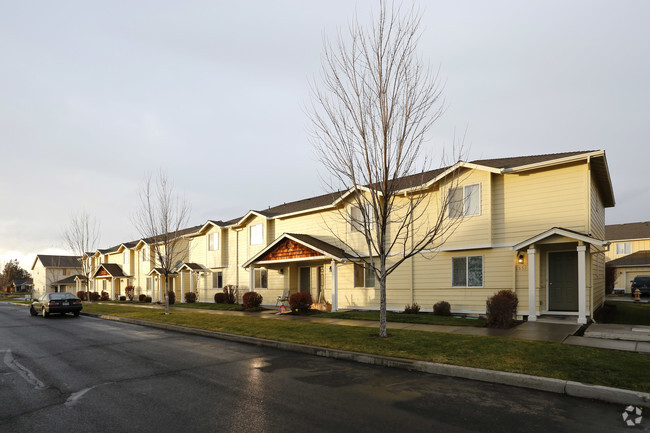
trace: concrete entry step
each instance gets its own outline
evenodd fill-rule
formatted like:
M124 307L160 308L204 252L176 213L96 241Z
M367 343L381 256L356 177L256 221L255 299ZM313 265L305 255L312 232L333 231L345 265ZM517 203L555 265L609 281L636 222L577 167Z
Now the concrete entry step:
M630 325L602 324L593 324L584 332L584 337L616 340L620 340L642 342L650 342L650 327L646 326Z

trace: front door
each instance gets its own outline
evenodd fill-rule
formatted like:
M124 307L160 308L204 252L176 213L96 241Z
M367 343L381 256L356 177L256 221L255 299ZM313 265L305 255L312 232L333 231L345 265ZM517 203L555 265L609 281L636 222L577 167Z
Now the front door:
M311 286L311 267L300 267L300 273L299 288L300 292L305 292L309 293Z
M572 251L566 252L550 252L548 255L549 277L549 298L548 303L550 311L578 311L578 267L577 252Z

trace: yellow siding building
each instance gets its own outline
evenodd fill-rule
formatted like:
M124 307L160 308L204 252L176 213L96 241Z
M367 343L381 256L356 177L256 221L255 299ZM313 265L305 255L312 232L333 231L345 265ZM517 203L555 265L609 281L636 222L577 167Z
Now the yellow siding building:
M518 315L533 320L544 314L573 316L582 324L604 303L606 249L604 208L614 206L614 196L604 151L585 151L463 162L410 179L397 205L406 204L417 196L429 200L428 215L408 228L410 235L416 235L442 212L444 222L454 228L445 235L444 242L407 260L389 276L387 284L387 304L389 309L400 310L407 304L418 303L424 311L431 311L434 303L447 300L456 313L484 314L487 297L502 289L514 290L520 299ZM261 210L252 210L240 217L229 221L212 220L182 232L184 254L176 266L172 286L179 302L187 292L197 293L200 301L212 302L214 295L227 285L238 286L240 294L252 289L263 295L265 304L272 305L283 293L309 292L314 300L331 303L333 309L378 309L379 291L375 277L367 268L368 253L354 254L364 250L365 239L346 218L355 211L354 190L322 195ZM152 296L154 301L162 299L162 292L151 254L152 241L139 240L96 252L92 258L96 266L93 280L111 288L113 297L122 293L126 285L136 286L136 292ZM448 193L460 198L460 204L452 209L442 208Z

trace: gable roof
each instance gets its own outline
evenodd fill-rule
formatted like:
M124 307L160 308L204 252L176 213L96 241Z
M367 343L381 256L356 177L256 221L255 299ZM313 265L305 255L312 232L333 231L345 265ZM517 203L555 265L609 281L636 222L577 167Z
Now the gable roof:
M512 246L511 250L520 250L533 244L541 241L555 235L562 236L598 246L605 246L609 244L609 242L595 238L586 234L560 227L554 227L526 240Z
M650 250L643 250L621 257L617 259L611 260L606 263L606 266L611 267L625 267L646 266L650 266Z
M295 259L290 259L266 261L262 260L267 253L271 252L285 240L291 240L304 246L318 254L318 256L314 256L313 259L321 259L327 258L338 261L343 261L351 257L344 250L312 236L304 234L284 233L244 263L242 267L246 268L255 263L280 263L293 260ZM301 256L298 260L312 259L312 257L306 258Z
M47 268L80 268L81 266L80 262L81 260L79 256L55 255L48 255L38 254L31 269L33 269L39 259L43 266Z
M628 223L624 224L608 225L605 226L605 237L607 240L614 241L641 239L650 239L650 220L645 222Z
M124 273L122 268L120 265L113 263L105 263L101 264L93 274L92 278L96 278L101 269L104 269L110 276L115 277L128 277Z
M558 153L476 160L469 162L460 161L453 165L403 177L397 180L400 189L406 190L434 183L459 168L463 167L487 170L497 173L507 173L542 168L546 166L569 163L576 161L587 160L591 162L597 184L601 190L605 207L612 207L615 202L604 151L588 150ZM242 224L251 214L261 215L269 219L307 212L311 212L322 208L331 207L353 190L351 189L334 192L271 207L264 210L251 210L244 215L225 222L219 221L221 227L225 227Z

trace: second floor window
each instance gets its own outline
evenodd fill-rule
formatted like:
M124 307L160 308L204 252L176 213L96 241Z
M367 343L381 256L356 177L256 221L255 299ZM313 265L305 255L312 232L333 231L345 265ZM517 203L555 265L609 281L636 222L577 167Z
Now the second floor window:
M217 251L219 247L219 234L217 231L216 233L212 233L208 235L208 247L209 251Z
M261 245L263 242L263 228L262 224L258 224L256 225L250 226L249 231L250 229L250 245Z
M150 257L149 251L148 247L141 250L142 252L142 261L144 262L149 261Z
M449 212L449 218L457 218L480 215L481 211L481 195L480 184L474 184L472 185L460 186L449 191L449 202L448 206Z
M371 204L364 204L365 214L365 219L364 214L359 206L352 206L348 215L349 219L349 232L364 232L364 222L367 222L368 226L368 229L372 229L372 227L374 220L373 214L373 209Z
M123 252L123 262L124 264L128 264L129 262L129 251L127 250Z
M632 252L632 246L631 242L627 242L623 243L618 243L616 246L616 254L619 255L624 255L631 254Z

